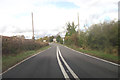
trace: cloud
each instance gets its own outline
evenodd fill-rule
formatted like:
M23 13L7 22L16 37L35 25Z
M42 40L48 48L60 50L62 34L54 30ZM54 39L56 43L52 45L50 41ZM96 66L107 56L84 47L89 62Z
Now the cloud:
M76 25L77 23L77 14L79 11L80 27L82 29L83 29L83 25L86 24L90 25L96 23L102 22L107 19L108 20L118 19L118 6L117 4L118 0L90 0L92 1L84 0L19 0L21 1L13 0L0 0L0 14L1 12L0 19L0 23L1 21L0 28L0 34L9 36L23 34L28 38L32 38L32 27L31 12L33 12L34 16L34 23L35 35L38 39L38 37L42 37L48 35L55 35L59 32L64 32L60 34L63 36L64 36L65 32L64 28L67 22L72 22L74 21Z

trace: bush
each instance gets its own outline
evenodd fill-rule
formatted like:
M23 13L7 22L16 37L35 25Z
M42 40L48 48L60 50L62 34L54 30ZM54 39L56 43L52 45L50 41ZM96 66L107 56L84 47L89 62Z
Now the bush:
M82 47L84 49L88 49L102 51L108 53L116 53L114 54L118 53L118 43L119 45L118 40L118 22L112 21L110 22L106 22L102 23L94 24L87 29L86 31L80 31L80 34L78 34L78 31L77 33L75 25L71 25L70 22L67 26L67 30L66 28L67 31L65 37L65 44L70 45L74 45L78 47Z
M118 52L116 51L117 50L118 42L118 22L110 21L112 22L106 22L93 25L89 28L87 44L88 44L89 48L97 50L101 50L107 53L111 53ZM116 48L116 50L114 49Z
M66 36L65 39L65 44L70 45L72 45L73 44L70 36Z
M44 43L39 41L35 41L31 39L24 39L17 37L12 37L2 36L2 51L3 55L8 54L18 53L23 51L32 50L39 49L40 48L48 45L48 43Z

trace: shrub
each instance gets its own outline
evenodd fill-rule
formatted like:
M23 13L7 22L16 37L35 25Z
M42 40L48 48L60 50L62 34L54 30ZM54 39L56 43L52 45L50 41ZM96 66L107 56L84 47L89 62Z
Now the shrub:
M18 53L23 51L32 50L38 49L44 46L47 46L49 44L47 43L42 42L38 41L35 41L31 39L24 39L17 37L12 37L2 36L2 50L3 56L5 54L9 54Z

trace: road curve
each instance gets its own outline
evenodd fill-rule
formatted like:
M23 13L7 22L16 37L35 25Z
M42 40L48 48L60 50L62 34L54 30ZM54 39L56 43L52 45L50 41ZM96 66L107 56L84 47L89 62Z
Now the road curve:
M4 78L65 78L65 76L71 78L77 77L78 79L83 78L118 78L118 66L112 64L96 59L89 57L85 55L84 55L72 50L58 44L52 43L54 44L50 44L51 46L52 47L48 49L29 59L18 65L10 70L6 72L1 76ZM57 48L58 46L58 50ZM70 70L71 68L71 72Z

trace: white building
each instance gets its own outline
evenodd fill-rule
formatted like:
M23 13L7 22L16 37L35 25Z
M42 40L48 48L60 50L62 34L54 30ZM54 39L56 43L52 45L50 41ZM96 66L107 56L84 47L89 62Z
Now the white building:
M54 37L53 42L57 42L56 37L55 39Z
M46 42L46 40L43 40L43 42Z

